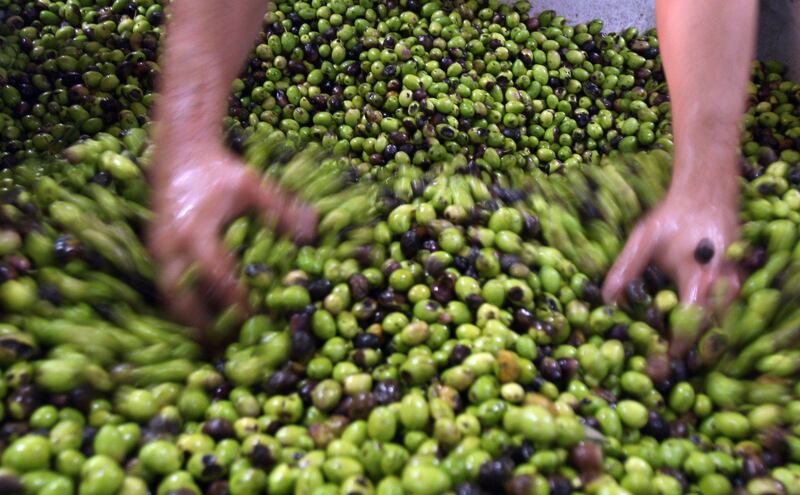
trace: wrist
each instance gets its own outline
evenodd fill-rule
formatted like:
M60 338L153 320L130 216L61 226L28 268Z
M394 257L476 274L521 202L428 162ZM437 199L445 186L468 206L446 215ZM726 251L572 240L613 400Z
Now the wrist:
M693 205L699 208L704 208L717 205L725 207L737 208L740 194L740 181L738 173L731 171L724 172L717 170L709 174L707 170L693 174L691 169L685 169L674 175L667 194L667 200L677 200L685 204Z
M163 184L172 181L176 175L182 171L202 167L223 154L225 149L220 132L217 132L213 129L191 126L181 126L167 125L161 122L153 128L153 142L154 148L153 161L155 165L150 169L153 185L157 188Z
M675 193L693 200L697 205L715 204L720 203L729 205L738 203L740 187L740 157L738 145L738 130L735 137L725 137L734 133L719 131L714 138L705 128L704 132L684 133L680 142L676 136L673 172L669 193Z

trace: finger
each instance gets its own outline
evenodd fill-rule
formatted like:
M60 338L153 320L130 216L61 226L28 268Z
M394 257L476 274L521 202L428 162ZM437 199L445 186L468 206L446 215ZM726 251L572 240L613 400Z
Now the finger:
M710 325L716 299L716 290L725 290L723 286L728 283L720 278L721 263L720 258L716 258L706 265L696 264L695 259L680 266L676 274L680 297L684 307L683 315L694 314L691 307L701 309L702 313L698 314L700 321L683 318L683 324L676 328L671 328L672 336L670 344L670 355L678 357L685 355L698 340L706 328Z
M190 260L183 255L177 255L163 261L160 266L157 281L158 289L164 297L173 295L173 293L181 291L185 285L183 281L191 266Z
M718 279L719 267L716 265L708 267L700 267L690 266L688 271L678 272L678 282L683 308L677 308L672 311L682 311L678 317L679 322L676 327L671 328L672 337L670 342L669 355L675 357L683 357L695 344L710 323L709 298L713 285ZM675 324L671 317L671 322Z
M710 290L710 304L715 316L722 316L737 296L740 290L743 276L741 271L735 264L727 263L722 268L720 274L714 282Z
M210 319L205 305L195 290L181 286L181 280L191 265L190 261L185 257L179 256L173 258L162 266L158 283L160 291L171 314L180 321L199 329L203 329Z
M180 321L194 328L196 333L196 339L202 341L204 337L204 331L211 319L211 316L202 297L196 290L182 289L170 295L169 308L174 317Z
M318 221L318 214L312 207L299 201L296 197L281 189L277 183L270 181L261 181L253 174L247 174L243 184L245 196L249 203L257 206L262 214L269 221L277 222L278 229L291 234L296 242L303 243L311 242L316 234L316 229Z
M227 306L239 305L243 309L247 307L247 301L245 292L241 286L237 277L236 261L234 256L226 250L222 244L212 236L213 241L199 244L195 249L195 254L200 265L203 278L203 286L206 298L223 303Z
M727 302L736 297L740 283L739 273L736 266L730 263L726 263L719 258L715 258L707 265L698 265L690 262L678 270L677 277L680 295L682 302L692 304L698 304L706 307L715 306L720 302Z
M657 382L662 383L669 379L672 372L669 358L666 354L658 353L654 353L647 357L647 364L646 371L648 376L653 380Z
M628 282L636 278L644 271L652 256L652 247L655 241L649 234L646 224L642 224L637 227L629 238L625 247L606 277L602 290L604 299L609 303L616 302L619 298Z
M174 258L175 253L182 250L180 237L171 232L160 224L156 223L154 227L152 227L146 232L145 237L146 243L149 250L155 259L162 262Z
M699 266L694 265L683 269L683 270L677 274L680 298L683 303L705 305L706 299L712 276L709 270Z

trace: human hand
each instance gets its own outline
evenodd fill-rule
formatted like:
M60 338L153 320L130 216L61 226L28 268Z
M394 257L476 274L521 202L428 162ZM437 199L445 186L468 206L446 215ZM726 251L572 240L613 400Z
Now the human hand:
M221 235L226 223L248 210L257 210L266 221L277 223L278 229L291 234L297 242L309 242L315 234L317 219L315 211L281 190L276 184L264 181L221 144L203 144L193 140L186 146L173 147L167 146L159 147L156 139L157 147L153 162L154 177L153 206L156 216L148 232L148 247L160 267L157 283L171 310L179 320L203 330L209 324L216 304L222 303L227 307L235 305L246 310L248 306L244 291L238 282L235 257L223 245ZM190 270L196 270L200 280L196 287L182 287L182 280Z
M633 231L617 261L606 277L603 288L604 299L608 302L617 302L629 282L640 276L649 263L654 262L677 283L681 300L686 304L694 304L709 308L715 284L727 284L724 305L734 297L740 286L740 275L735 263L725 258L725 253L729 245L738 238L739 230L737 194L720 195L715 198L671 190L664 201L650 212ZM676 352L681 355L693 342L676 342L673 338L673 344L679 348Z

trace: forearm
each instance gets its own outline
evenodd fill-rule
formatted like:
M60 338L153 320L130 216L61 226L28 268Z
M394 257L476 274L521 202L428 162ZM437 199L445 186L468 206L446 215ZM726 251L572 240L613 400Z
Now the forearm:
M675 142L675 167L672 186L672 191L678 194L701 194L710 201L735 202L738 192L738 168L737 156L752 60L754 55L758 2L754 0L657 0L657 19L661 51L672 104L673 129Z
M164 69L159 84L159 97L154 113L157 128L155 140L157 146L178 146L182 143L222 142L222 121L225 115L232 82L244 66L245 59L259 31L266 7L266 0L237 0L233 2L214 0L174 0L171 5L172 17L168 27L162 63Z

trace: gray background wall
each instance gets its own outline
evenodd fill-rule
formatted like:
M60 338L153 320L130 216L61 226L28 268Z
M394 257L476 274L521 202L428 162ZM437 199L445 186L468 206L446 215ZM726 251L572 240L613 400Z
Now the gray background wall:
M791 74L794 80L800 80L800 0L761 0L761 8L758 57L762 59L773 59L782 61L791 67ZM655 26L655 0L530 0L533 7L536 11L551 8L571 21L578 22L599 18L604 20L606 28L610 30L619 30L633 25L642 30Z

